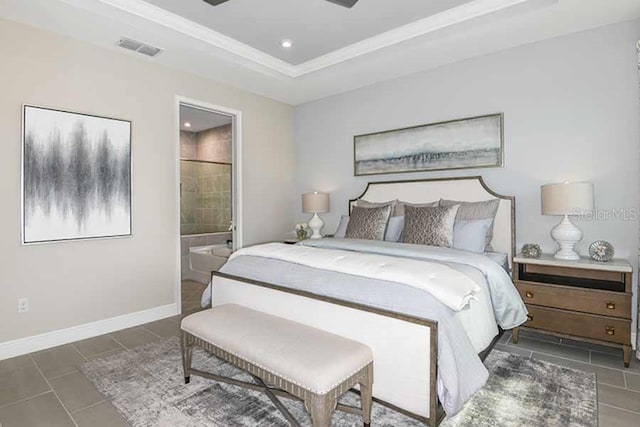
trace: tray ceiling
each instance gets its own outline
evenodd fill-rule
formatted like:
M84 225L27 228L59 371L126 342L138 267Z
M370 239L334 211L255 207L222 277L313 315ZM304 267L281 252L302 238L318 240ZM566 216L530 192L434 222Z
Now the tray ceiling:
M212 7L196 0L0 0L0 18L12 20L84 41L119 53L202 76L294 105L303 103L452 63L551 38L640 17L640 0L415 0L361 0L350 10L322 0L231 0L220 6ZM252 4L275 5L264 13L270 19L279 19L283 27L299 29L290 58L283 56L278 43L285 36L279 25L250 22L232 25L232 17L240 22L255 13ZM115 46L121 37L129 37L162 49L161 55L151 58ZM215 29L205 15L186 17L202 6L207 13L229 6L228 23ZM291 4L326 10L325 14L313 13L320 19L298 18L304 25L288 22L280 14L292 13L291 21L309 12ZM315 22L327 22L336 16L341 25L326 38ZM345 24L351 11L365 21L354 26ZM387 13L380 19L384 7L388 2L399 14ZM256 40L259 31L267 32L272 39ZM288 11L278 12L280 7L290 5ZM408 16L411 9L417 16Z
M145 0L148 2L225 35L293 65L297 65L336 50L407 24L429 17L463 4L472 2L469 0L361 0L352 8L344 8L323 0L231 0L214 7L201 0ZM284 38L293 41L293 48L285 49L279 44Z

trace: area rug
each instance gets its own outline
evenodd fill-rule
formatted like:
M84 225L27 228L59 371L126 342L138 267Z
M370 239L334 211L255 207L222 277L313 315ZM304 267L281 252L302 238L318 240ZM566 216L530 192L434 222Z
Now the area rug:
M81 370L104 396L110 401L133 427L167 426L174 427L208 426L217 427L289 426L287 422L263 393L218 383L193 376L190 385L184 385L179 340L174 337L82 364ZM588 427L597 426L596 375L549 363L493 350L485 362L491 376L485 387L468 402L460 413L443 421L442 427L529 426L563 426ZM211 356L199 349L194 349L193 367L247 381L251 378L231 365ZM372 425L378 427L411 427L423 424L378 404L373 404ZM311 426L311 420L300 402L284 399L282 401L303 426ZM336 411L331 426L343 427L360 426L362 422L359 416ZM359 406L359 397L351 392L341 398L342 403Z

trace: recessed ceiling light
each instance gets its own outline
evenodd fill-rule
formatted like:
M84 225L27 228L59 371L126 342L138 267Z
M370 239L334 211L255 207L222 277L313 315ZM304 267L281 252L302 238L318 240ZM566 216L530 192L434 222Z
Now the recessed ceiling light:
M288 39L285 39L280 42L280 43L282 47L287 49L292 47L293 46L293 42L292 41Z
M189 122L185 122L184 125L185 127L189 128L191 127L191 123Z

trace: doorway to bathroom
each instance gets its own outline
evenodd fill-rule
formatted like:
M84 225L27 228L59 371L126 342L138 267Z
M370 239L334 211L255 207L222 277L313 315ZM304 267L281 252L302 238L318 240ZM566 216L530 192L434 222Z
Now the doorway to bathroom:
M238 194L239 112L191 100L179 99L178 104L179 136L178 148L180 243L180 271L179 298L183 313L190 313L201 309L200 301L202 294L210 280L212 270L218 270L240 241Z

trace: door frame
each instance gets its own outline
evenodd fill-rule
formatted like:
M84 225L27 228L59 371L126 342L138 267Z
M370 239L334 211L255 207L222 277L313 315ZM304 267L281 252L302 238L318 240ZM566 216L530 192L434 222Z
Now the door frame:
M227 107L187 97L176 95L175 100L174 128L175 132L175 188L176 200L175 204L176 216L175 232L176 236L177 271L175 295L179 313L182 313L181 296L181 244L180 221L181 217L180 206L180 106L182 105L232 117L232 221L233 225L232 230L233 250L240 249L243 245L242 174L242 111Z

